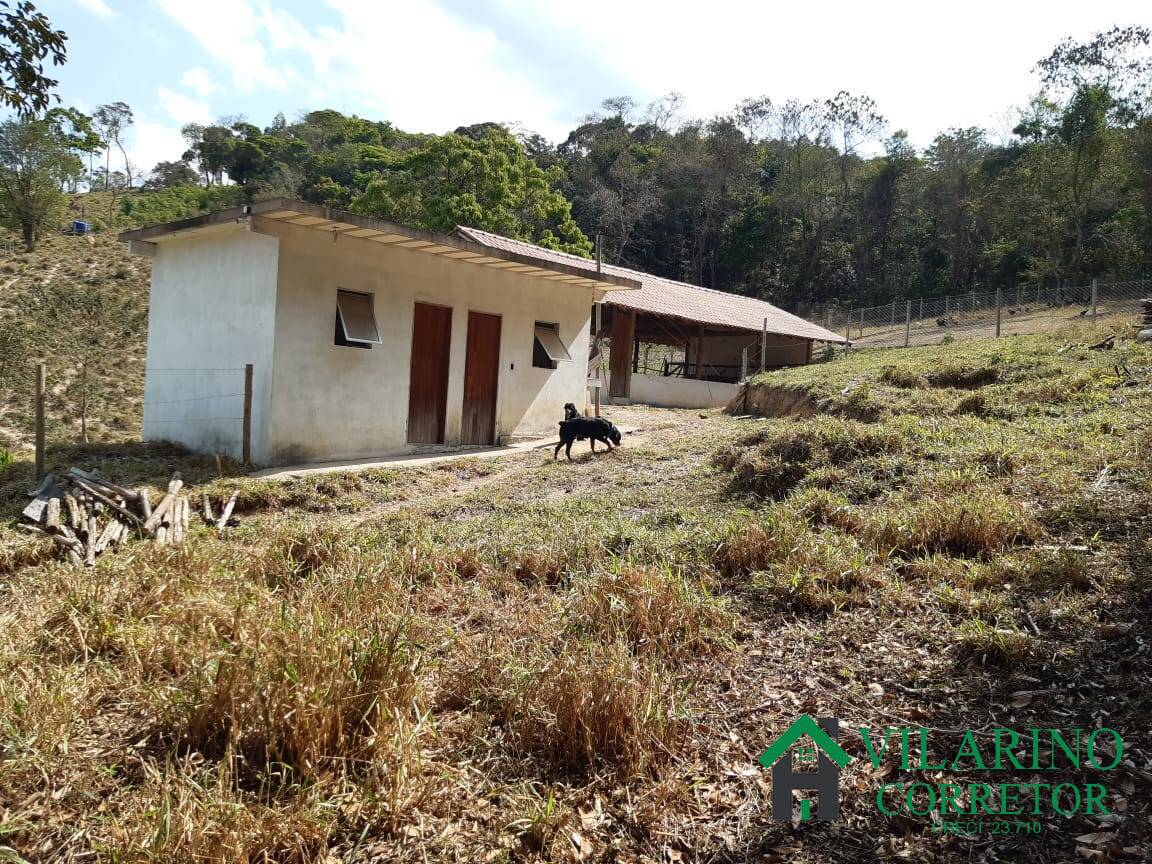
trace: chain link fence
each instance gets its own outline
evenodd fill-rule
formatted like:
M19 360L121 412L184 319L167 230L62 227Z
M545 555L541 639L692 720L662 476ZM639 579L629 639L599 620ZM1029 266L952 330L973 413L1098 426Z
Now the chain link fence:
M971 293L895 301L885 305L844 311L829 309L804 317L848 338L853 348L898 347L939 344L950 339L977 339L1048 332L1078 322L1115 323L1118 335L1141 310L1140 300L1152 296L1152 279L1138 279L1120 282L1098 282L1076 287L1043 287L1023 286L996 292Z

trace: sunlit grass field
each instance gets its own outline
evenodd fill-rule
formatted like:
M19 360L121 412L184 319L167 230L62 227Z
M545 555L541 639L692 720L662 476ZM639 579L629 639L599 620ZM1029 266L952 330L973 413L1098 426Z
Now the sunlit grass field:
M154 444L116 443L53 449L51 466L97 469L125 484L162 488L173 470L216 499L238 488L240 526L224 537L199 526L182 548L131 544L81 571L57 562L54 548L8 527L34 478L22 458L0 473L0 846L28 861L647 861L1082 860L1075 838L1107 829L1120 849L1149 844L1149 602L1152 597L1152 348L1124 342L1111 351L1087 350L1102 334L1086 326L1048 335L869 353L755 379L759 401L800 392L809 417L735 418L716 412L608 409L616 421L639 428L617 452L553 463L550 450L491 460L272 481L243 478L237 466ZM770 820L769 778L755 758L799 713L840 717L843 725L919 724L948 733L968 727L1112 726L1129 746L1115 784L1117 818L1103 827L1084 816L1050 821L1041 837L939 837L928 820L878 814L867 759L844 771L839 823L795 827Z

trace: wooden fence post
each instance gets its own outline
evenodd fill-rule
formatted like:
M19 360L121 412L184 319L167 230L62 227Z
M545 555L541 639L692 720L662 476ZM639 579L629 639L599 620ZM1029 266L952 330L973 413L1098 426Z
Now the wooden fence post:
M904 347L908 348L910 344L910 333L911 311L912 301L910 299L906 301L906 314L904 340Z
M35 399L35 475L37 479L44 476L46 462L45 404L46 388L46 370L45 363L40 362L36 364Z
M1001 334L1002 316L1002 297L1001 288L997 286L996 295L996 317L995 334L996 338L1000 338Z
M243 420L242 431L242 462L246 465L251 465L251 437L252 415L253 371L253 364L246 364L244 370Z
M1093 278L1091 285L1091 319L1094 324L1097 318L1098 284L1097 279Z

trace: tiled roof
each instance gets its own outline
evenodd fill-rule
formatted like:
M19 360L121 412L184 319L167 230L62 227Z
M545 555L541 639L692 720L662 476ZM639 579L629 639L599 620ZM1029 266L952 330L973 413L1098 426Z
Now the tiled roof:
M675 281L622 267L604 264L604 274L638 280L641 284L640 290L614 291L603 300L609 306L698 323L760 332L766 318L768 333L839 343L845 341L843 336L784 311L764 301ZM457 230L460 235L483 246L548 259L560 264L588 264L586 259L461 225Z

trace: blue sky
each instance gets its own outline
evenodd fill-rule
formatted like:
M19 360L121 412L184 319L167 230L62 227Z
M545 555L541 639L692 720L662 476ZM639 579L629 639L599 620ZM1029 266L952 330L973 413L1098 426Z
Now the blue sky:
M971 0L964 2L812 3L722 0L681 6L672 0L588 0L560 2L517 0L289 0L38 0L38 5L69 38L69 63L57 72L63 102L88 110L105 101L125 101L136 111L131 158L144 169L181 153L180 125L239 115L265 126L278 111L290 117L324 107L389 121L406 130L440 132L486 119L512 123L557 140L608 96L629 95L644 103L672 90L685 95L687 115L706 117L726 110L745 97L766 95L775 100L823 98L843 89L872 95L894 129L905 128L920 147L947 126L983 125L1001 137L1012 127L1011 107L1021 105L1037 87L1032 65L1065 35L1083 38L1114 24L1149 23L1145 0L1084 3Z

